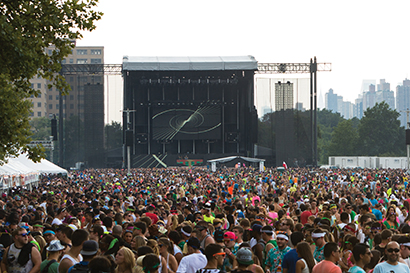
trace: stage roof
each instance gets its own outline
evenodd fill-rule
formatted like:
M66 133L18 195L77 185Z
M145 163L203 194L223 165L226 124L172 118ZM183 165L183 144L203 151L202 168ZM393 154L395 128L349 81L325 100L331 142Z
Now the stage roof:
M256 60L253 56L247 55L249 56L226 56L204 57L161 57L155 56L151 57L143 56L123 56L123 70L126 71L203 71L210 70L214 71L221 70L258 70L258 65Z

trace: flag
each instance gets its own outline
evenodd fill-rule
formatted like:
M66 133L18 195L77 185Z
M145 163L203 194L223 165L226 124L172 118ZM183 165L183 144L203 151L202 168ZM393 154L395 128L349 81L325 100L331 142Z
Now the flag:
M286 170L287 169L287 165L285 161L283 161L283 166Z

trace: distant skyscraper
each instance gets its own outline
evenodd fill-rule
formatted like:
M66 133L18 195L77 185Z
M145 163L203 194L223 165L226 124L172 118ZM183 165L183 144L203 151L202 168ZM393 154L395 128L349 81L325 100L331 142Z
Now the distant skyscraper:
M400 114L399 121L400 119L401 126L407 127L406 126L407 119L407 115L405 112L401 112L410 109L410 81L409 79L405 79L404 81L403 79L403 85L398 85L396 88L396 109Z
M351 102L347 101L343 101L342 103L343 107L341 114L345 119L349 119L353 118L353 106Z
M369 91L369 86L372 85L376 85L376 80L363 80L362 82L362 86L361 93Z
M296 110L304 112L302 111L306 111L307 110L303 107L303 103L299 102L297 102L295 107L296 109Z
M384 80L386 79L380 79L380 84L377 84L377 91L390 91L390 83L388 83Z
M370 108L374 107L376 102L376 98L375 85L371 84L370 86L369 84L369 91L363 93L363 108L365 112L368 108Z
M288 83L283 83L279 82L275 83L275 111L279 111L284 110L293 109L293 83L287 82Z
M341 114L343 113L343 97L341 96L337 96L337 111L335 111Z
M323 96L322 91L319 92L318 101L318 109L322 109L326 107Z
M333 112L334 113L338 112L338 98L337 94L333 93L333 89L329 89L328 93L325 94L325 108L328 110Z
M361 119L363 116L363 99L362 95L360 95L358 96L360 97L355 100L355 104L353 106L353 117L358 117L356 118Z

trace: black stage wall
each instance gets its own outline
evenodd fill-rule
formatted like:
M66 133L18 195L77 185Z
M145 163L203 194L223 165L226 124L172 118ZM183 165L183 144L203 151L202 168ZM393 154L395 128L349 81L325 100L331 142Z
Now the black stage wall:
M235 71L225 70L221 71L123 71L124 77L124 110L131 110L127 127L127 114L124 112L124 130L128 129L131 139L131 160L139 156L151 154L160 155L170 155L163 160L169 165L177 165L175 158L205 159L211 159L217 154L253 156L253 148L257 140L257 114L254 105L254 71L245 70ZM126 141L126 132L124 132L124 144Z

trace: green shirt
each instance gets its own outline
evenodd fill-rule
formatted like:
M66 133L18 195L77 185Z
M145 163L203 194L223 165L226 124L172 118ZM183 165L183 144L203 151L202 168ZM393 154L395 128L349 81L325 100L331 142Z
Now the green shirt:
M58 273L58 269L59 263L57 262L53 262L50 266L48 270L48 273ZM51 260L45 260L41 263L40 268L40 273L43 270L50 261Z
M356 215L355 211L352 210L350 214L351 221L353 224Z

